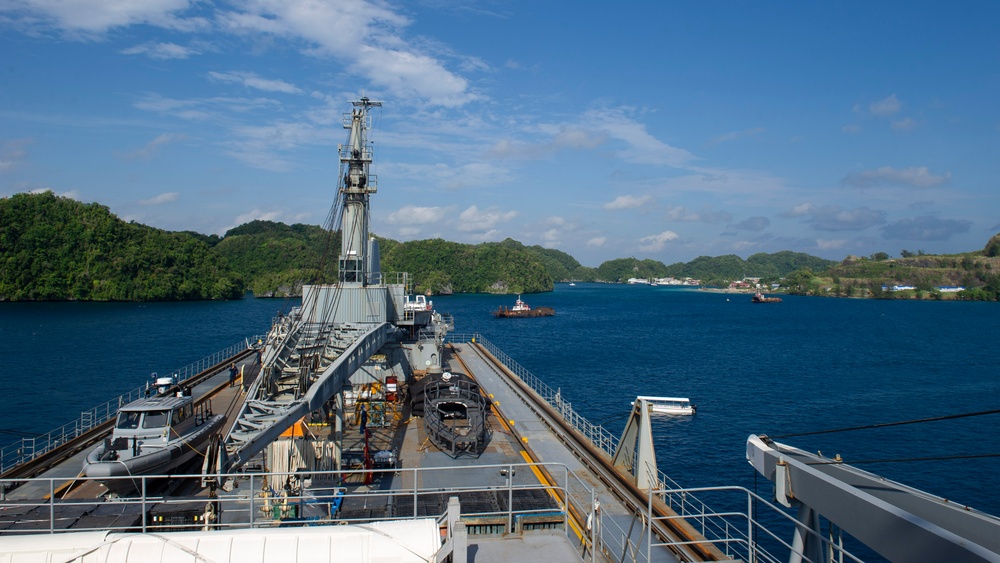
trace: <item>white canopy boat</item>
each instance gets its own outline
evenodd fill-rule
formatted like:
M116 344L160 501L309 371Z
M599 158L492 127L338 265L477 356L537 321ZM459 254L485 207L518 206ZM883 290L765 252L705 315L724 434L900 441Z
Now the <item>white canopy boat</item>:
M221 430L225 419L223 415L211 413L211 400L196 405L189 393L179 392L174 395L164 394L138 400L120 408L112 436L92 451L83 463L82 474L98 480L112 492L122 495L137 492L138 480L119 478L143 475L160 475L172 472L203 452L211 436Z
M645 396L639 396L636 400L641 400L645 401L650 412L656 414L681 415L694 415L697 407L687 398ZM635 406L635 401L631 404Z

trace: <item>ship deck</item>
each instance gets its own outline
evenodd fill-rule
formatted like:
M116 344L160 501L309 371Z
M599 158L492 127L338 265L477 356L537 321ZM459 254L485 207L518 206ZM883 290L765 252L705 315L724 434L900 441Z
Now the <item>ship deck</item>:
M32 478L5 482L7 491L0 505L0 535L82 530L165 531L283 527L299 525L348 524L441 516L457 498L468 533L468 560L547 559L557 561L605 559L672 562L683 552L686 560L715 560L727 558L692 529L682 538L659 531L650 549L650 521L644 514L647 502L615 481L622 478L599 449L583 445L574 430L554 425L551 405L528 388L495 357L474 341L449 344L445 353L445 368L472 376L492 401L488 416L489 438L481 454L452 457L432 444L425 433L422 418L411 416L405 402L394 403L382 422L369 424L368 452L392 452L396 463L365 470L364 436L350 418L343 434L343 471L296 475L303 487L282 495L282 483L290 482L289 475L265 475L266 460L253 460L232 481L236 487L213 491L200 487L199 475L192 474L156 481L167 488L154 489L150 478L146 498L105 500L103 486L78 478L82 460L93 446L65 452L63 459ZM225 360L193 389L198 401L211 399L215 411L233 415L243 398L239 389L229 388ZM236 358L250 382L256 374L255 354ZM314 439L330 438L331 426L310 426ZM218 516L210 526L198 517L212 504ZM697 542L704 550L692 556L684 542ZM598 554L588 552L594 544L600 546ZM676 543L672 548L654 542Z

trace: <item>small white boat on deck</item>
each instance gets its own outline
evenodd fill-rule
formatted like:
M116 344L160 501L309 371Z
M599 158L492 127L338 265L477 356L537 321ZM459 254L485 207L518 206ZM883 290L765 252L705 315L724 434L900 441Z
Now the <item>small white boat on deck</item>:
M121 495L137 492L139 486L138 480L116 478L145 475L162 475L172 472L203 453L212 435L221 430L225 419L223 415L212 413L210 401L195 405L190 393L179 392L175 395L163 394L134 401L119 410L113 434L91 452L83 463L82 475L98 480L112 492Z
M697 407L687 398L668 397L638 396L637 401L642 400L646 403L650 412L656 414L679 415L694 415ZM635 402L631 403L634 407Z

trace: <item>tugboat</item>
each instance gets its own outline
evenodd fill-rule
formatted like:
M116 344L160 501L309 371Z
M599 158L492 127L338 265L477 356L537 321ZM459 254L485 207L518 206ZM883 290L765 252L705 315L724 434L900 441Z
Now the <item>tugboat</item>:
M522 301L519 295L513 308L501 307L494 312L494 316L498 318L521 317L534 317L555 316L555 311L551 307L540 307L533 309L526 303Z
M97 479L111 492L120 496L138 492L140 480L126 478L144 475L164 475L174 471L202 453L212 436L221 430L225 418L220 414L212 414L210 400L195 406L189 390L177 390L174 394L164 393L132 402L120 409L112 435L90 453L83 463L82 472L84 476Z
M777 303L782 301L782 298L772 297L768 297L764 296L761 292L757 292L752 298L751 303Z

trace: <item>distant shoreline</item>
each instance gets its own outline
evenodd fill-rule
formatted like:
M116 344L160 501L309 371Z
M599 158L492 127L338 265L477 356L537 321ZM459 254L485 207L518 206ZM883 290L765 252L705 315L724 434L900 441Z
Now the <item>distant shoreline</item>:
M715 293L734 294L753 294L759 291L755 289L746 289L724 288L713 288L703 287L698 290ZM778 293L784 293L783 291ZM763 293L767 293L765 292L761 291Z

